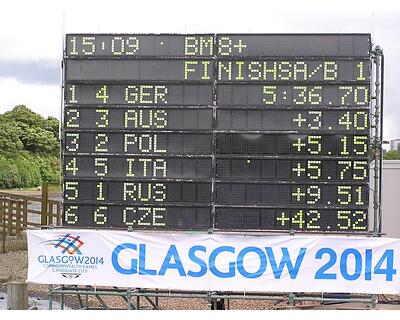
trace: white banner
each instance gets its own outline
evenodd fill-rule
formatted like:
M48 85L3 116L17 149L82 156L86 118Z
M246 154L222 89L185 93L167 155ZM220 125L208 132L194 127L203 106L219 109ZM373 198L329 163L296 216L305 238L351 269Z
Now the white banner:
M58 229L50 230L28 231L29 268L27 281L36 283L127 287L138 288L156 288L189 290L222 291L288 292L335 292L389 294L400 294L400 239L327 236L249 236L218 234L167 233Z

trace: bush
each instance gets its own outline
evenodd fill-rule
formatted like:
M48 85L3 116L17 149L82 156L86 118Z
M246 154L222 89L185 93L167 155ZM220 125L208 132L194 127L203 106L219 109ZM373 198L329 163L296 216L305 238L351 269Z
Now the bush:
M21 133L15 121L6 122L0 118L0 153L5 154L9 153L9 154L23 150L23 145L19 137Z
M17 187L21 185L21 179L17 167L12 159L5 158L4 156L0 156L0 188L4 189L5 188L12 188Z
M61 179L60 164L58 157L50 156L34 156L27 152L23 152L13 156L13 157L0 156L0 188L5 189L10 188L31 187L35 187L41 185L42 181L54 184L59 184Z
M21 182L21 184L17 187L34 187L38 186L42 183L42 179L41 174L39 168L36 163L34 158L28 154L23 155L18 155L15 161L16 166L17 166Z
M59 121L55 118L49 116L46 120L40 115L35 113L25 106L21 105L16 107L11 111L7 112L0 116L0 188L33 187L39 186L43 181L55 184L59 184L61 179L60 170L60 162L59 158L60 148L58 133Z
M386 160L400 160L400 152L395 150L390 150L392 151L389 151L383 154L383 159Z
M37 156L36 159L36 163L38 166L41 175L42 181L50 183L59 184L61 180L60 163L59 158L54 156Z

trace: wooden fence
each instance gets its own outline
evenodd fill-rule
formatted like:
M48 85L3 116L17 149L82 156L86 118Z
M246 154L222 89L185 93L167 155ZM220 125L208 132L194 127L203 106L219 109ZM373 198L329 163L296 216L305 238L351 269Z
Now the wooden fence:
M18 235L23 230L30 228L39 228L42 226L50 225L59 226L61 225L61 202L58 200L49 199L47 185L42 185L42 196L28 196L12 193L4 192L0 192L0 220L2 232L5 235Z

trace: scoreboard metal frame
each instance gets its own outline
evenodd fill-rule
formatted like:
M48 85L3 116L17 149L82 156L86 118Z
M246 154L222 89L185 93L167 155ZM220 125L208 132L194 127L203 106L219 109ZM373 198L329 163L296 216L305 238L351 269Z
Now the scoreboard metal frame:
M362 34L136 34L68 34L65 40L63 67L62 183L63 187L63 225L67 227L112 228L151 230L254 232L310 232L369 233L372 219L376 233L379 207L380 157L376 151L371 157L371 150L380 150L381 126L378 77L381 68L372 49L370 35ZM376 160L373 183L374 217L369 212L370 160ZM245 45L255 52L247 54L232 53ZM310 40L309 47L302 45L302 38ZM147 46L140 52L141 38ZM347 39L340 47L341 39ZM157 55L157 50L166 51Z

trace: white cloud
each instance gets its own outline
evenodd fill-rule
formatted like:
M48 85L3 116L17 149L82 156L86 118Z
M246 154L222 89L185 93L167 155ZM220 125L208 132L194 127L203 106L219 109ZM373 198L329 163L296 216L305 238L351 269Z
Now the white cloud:
M56 117L60 120L61 106L61 86L45 85L21 84L13 78L0 78L0 86L1 90L0 99L0 114L10 110L17 105L25 105L35 112L40 114L45 117L50 116Z

